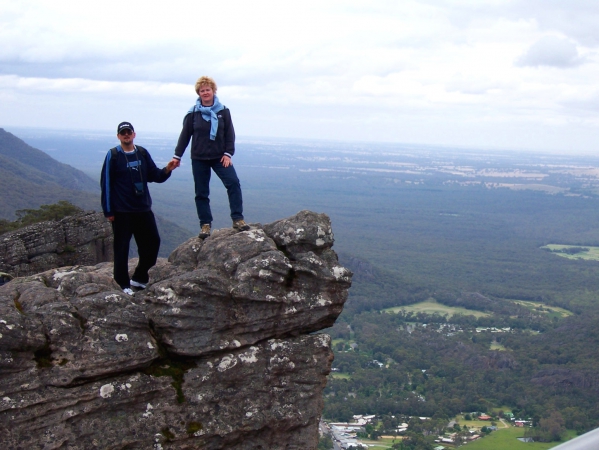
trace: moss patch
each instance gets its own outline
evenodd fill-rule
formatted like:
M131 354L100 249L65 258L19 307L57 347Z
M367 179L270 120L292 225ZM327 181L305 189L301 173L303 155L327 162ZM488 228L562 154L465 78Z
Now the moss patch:
M182 359L163 358L156 361L149 367L143 371L145 374L156 377L170 377L174 380L171 384L175 390L178 403L184 403L185 399L182 388L184 380L184 375L188 370L197 366L194 361Z
M14 299L14 304L16 308L19 312L19 313L24 314L24 311L22 305L17 298Z
M175 438L175 434L170 431L168 427L166 427L161 430L161 434L169 441L173 440Z
M203 427L201 423L193 421L192 421L187 424L187 433L191 435L192 435L201 430Z

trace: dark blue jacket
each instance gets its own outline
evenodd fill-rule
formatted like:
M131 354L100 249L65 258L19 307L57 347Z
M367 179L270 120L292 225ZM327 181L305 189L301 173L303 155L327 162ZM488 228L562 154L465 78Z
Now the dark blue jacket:
M151 210L152 202L147 183L152 182L162 183L170 177L171 173L167 173L165 168L161 169L157 168L149 153L142 146L135 146L136 151L126 155L120 145L116 149L116 157L113 157L113 149L109 150L106 156L101 173L101 200L103 212L106 217L113 216L115 212L146 212ZM138 183L138 187L143 186L143 191L139 196L136 192L135 183Z
M192 136L191 155L191 159L201 160L220 159L224 155L233 156L235 149L235 134L229 109L225 108L217 113L219 123L216 137L214 141L210 140L210 134L211 122L203 119L199 111L189 113L185 116L182 130L175 151L175 155L179 160L184 153Z

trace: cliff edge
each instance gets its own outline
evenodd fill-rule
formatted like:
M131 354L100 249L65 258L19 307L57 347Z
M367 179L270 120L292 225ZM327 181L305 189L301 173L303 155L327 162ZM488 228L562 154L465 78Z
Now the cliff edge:
M124 295L112 279L112 263L65 267L14 280L0 288L0 434L3 448L12 449L316 449L318 424L322 409L322 393L333 357L328 335L311 333L332 325L342 309L351 283L351 272L340 266L332 249L333 235L329 217L304 210L294 216L266 225L253 225L250 231L218 230L204 242L194 237L177 248L168 259L151 270L151 287L132 296Z
M90 211L69 216L57 221L45 221L37 223L0 235L0 271L8 272L13 276L28 276L58 267L77 264L82 265L90 265L113 260L113 238L110 224L101 213Z

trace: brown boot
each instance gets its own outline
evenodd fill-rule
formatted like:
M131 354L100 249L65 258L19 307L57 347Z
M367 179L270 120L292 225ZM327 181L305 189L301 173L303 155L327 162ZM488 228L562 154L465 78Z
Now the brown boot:
M240 231L246 231L250 229L250 226L242 219L237 220L233 221L233 228Z
M211 232L211 225L209 224L205 224L201 226L201 230L198 236L200 239L204 239L210 236Z

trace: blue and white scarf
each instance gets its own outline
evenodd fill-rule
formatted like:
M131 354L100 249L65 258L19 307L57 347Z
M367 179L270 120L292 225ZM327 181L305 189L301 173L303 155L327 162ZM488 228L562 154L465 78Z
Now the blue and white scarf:
M217 96L215 94L214 99L213 106L203 106L199 97L196 102L196 104L187 112L189 113L200 112L204 121L211 121L210 138L211 140L215 140L218 128L218 120L217 113L225 108L219 101Z

